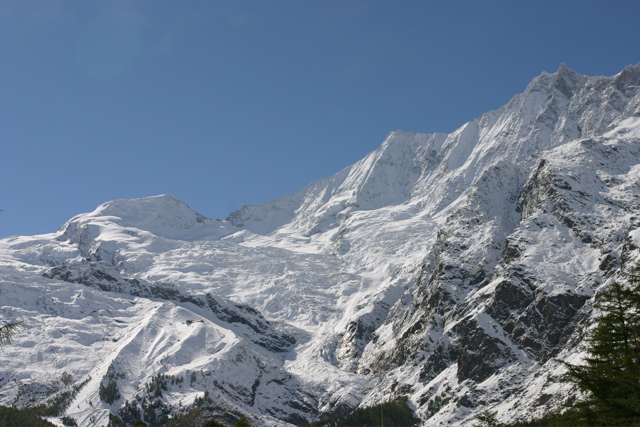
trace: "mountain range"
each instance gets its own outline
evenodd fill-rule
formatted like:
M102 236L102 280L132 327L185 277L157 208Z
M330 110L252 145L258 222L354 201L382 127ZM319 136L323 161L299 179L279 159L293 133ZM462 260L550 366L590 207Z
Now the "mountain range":
M171 195L111 201L73 218L51 234L0 239L0 312L5 322L23 322L12 343L0 352L0 404L10 406L58 405L57 424L63 414L84 427L140 419L153 426L196 408L230 422L243 414L256 426L299 425L405 395L424 426L467 425L482 411L496 411L499 421L529 420L560 409L564 403L580 397L572 385L560 382L564 361L579 363L586 353L585 340L593 324L592 304L598 293L640 260L640 65L630 65L613 77L580 75L562 64L554 74L542 73L503 107L485 114L449 134L391 132L378 149L333 176L310 184L298 192L265 204L245 206L222 220L206 218Z

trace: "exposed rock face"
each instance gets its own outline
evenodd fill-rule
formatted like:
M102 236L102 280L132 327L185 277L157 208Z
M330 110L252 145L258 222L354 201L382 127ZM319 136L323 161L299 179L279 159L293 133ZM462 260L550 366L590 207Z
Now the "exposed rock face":
M374 372L386 378L379 385L410 390L418 403L433 403L442 387L459 390L457 404L464 408L493 407L505 412L505 420L512 419L515 396L509 396L496 407L485 399L472 400L462 391L480 387L497 391L495 384L517 384L524 391L533 366L538 377L557 369L553 358L574 353L587 332L591 296L621 268L620 257L636 259L623 244L637 227L634 211L638 208L638 178L632 176L639 164L639 135L626 126L607 132L619 123L638 123L631 118L638 105L638 67L630 67L614 78L585 78L562 66L555 75L541 76L504 108L479 119L475 135L494 134L489 141L478 136L474 149L465 154L465 160L482 157L503 134L512 139L503 149L512 151L510 163L499 161L481 171L476 169L472 184L449 215L430 249L416 282L408 289L406 297L394 307L359 361L360 373ZM421 411L435 425L464 417L465 410L454 409L456 399L451 397L449 406L439 411ZM521 417L539 415L559 402L548 397L526 405L534 411ZM493 128L502 121L501 129L514 129L496 135ZM482 122L491 123L483 130Z
M81 265L67 264L53 267L44 272L44 277L95 287L104 291L124 293L139 297L155 298L183 303L189 303L206 310L210 310L219 320L226 323L241 335L270 351L277 352L286 352L296 339L289 334L278 331L256 310L249 306L219 299L210 294L202 295L185 294L169 285L150 283L136 279L129 279L122 276L112 265L101 262L81 262Z
M484 409L497 410L502 421L537 417L557 407L575 391L557 382L563 369L556 359L579 360L591 321L593 296L639 258L640 233L640 66L630 66L614 77L583 77L563 65L553 74L542 73L504 107L484 115L446 136L392 132L378 149L338 174L262 206L247 206L222 221L207 219L171 196L108 202L89 214L77 215L54 234L0 240L1 311L32 322L29 334L17 338L11 354L0 355L8 370L0 382L0 403L35 403L65 391L58 379L63 371L74 378L71 384L83 390L71 403L67 413L86 425L108 419L109 412L153 422L193 405L205 390L215 395L212 407L250 415L259 426L302 422L407 394L425 425L466 424ZM97 354L87 360L56 355L74 353L81 346ZM97 397L107 385L118 398L107 402ZM34 373L27 361L35 353L42 370ZM160 387L160 396L149 394Z

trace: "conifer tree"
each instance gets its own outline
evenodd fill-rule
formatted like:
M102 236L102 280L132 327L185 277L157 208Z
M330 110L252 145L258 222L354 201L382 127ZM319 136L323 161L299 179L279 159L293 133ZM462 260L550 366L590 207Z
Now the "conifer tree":
M586 399L576 403L573 410L569 411L574 421L586 425L640 425L640 275L637 267L629 277L627 286L617 282L613 283L600 296L594 306L599 312L595 319L597 324L589 340L589 355L585 360L586 364L582 365L565 364L569 368L564 380L575 383L581 391L586 392Z
M6 324L0 328L0 347L11 343L13 334L20 326L21 322L12 323Z

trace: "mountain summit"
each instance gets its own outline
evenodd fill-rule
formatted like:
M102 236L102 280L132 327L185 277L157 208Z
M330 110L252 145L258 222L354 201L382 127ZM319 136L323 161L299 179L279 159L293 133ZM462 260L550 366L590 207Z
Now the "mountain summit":
M483 410L497 411L500 421L527 420L561 408L564 402L577 397L569 385L558 382L564 368L557 360L578 361L584 356L584 339L592 322L593 296L639 259L640 228L640 65L629 66L613 77L584 77L562 64L554 74L542 73L504 106L467 123L450 134L417 134L393 131L377 150L331 177L313 183L298 192L259 206L246 206L221 221L206 218L170 195L107 202L91 213L76 216L52 234L0 239L0 306L5 319L23 321L24 328L0 356L5 366L0 384L0 404L9 405L57 404L60 413L86 426L140 420L155 426L196 408L209 416L232 420L243 414L260 426L300 424L406 395L424 425L467 425Z

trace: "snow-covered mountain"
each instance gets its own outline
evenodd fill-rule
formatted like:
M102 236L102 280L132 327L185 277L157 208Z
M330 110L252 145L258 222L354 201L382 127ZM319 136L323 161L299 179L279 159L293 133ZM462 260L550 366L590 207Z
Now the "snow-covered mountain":
M0 311L4 319L24 322L12 345L1 351L0 404L30 405L56 401L81 425L106 425L115 414L127 423L139 418L154 424L197 406L230 420L244 413L258 426L297 424L406 395L425 425L466 424L483 410L495 410L502 421L534 418L557 408L576 392L558 380L564 370L557 360L577 361L584 353L584 338L589 329L593 296L640 257L640 65L630 66L614 77L583 77L562 64L554 74L542 73L504 107L485 114L448 135L392 132L379 148L355 164L292 195L258 206L246 206L223 221L207 219L170 195L111 201L86 214L77 215L53 234L0 239Z

